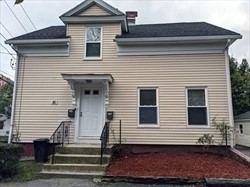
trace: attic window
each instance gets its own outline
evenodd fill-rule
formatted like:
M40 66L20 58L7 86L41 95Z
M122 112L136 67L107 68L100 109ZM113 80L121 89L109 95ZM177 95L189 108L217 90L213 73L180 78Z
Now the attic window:
M84 58L88 60L97 60L102 58L102 28L100 27L86 27L85 36L85 51Z

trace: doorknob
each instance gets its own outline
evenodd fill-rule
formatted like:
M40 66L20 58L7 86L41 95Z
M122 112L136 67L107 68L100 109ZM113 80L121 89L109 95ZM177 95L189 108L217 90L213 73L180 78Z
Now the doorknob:
M82 112L80 112L80 117L82 117Z

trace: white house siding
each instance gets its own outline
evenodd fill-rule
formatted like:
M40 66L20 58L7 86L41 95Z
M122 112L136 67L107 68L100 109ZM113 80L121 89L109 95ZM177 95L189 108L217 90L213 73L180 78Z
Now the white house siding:
M235 128L237 132L236 137L236 144L239 145L250 147L250 121L243 121L241 122L237 121L236 123L235 121ZM243 133L242 136L239 132L239 124L243 124Z
M121 32L119 24L103 24L103 61L83 61L84 41L84 26L77 24L70 24L68 28L68 34L71 35L70 53L70 57L32 57L22 58L19 71L16 108L15 113L15 125L19 130L21 134L20 138L22 142L30 142L34 139L40 137L49 137L57 127L61 121L67 118L67 109L71 107L71 92L70 87L65 80L62 79L61 73L105 73L112 74L114 82L110 87L110 104L108 110L114 112L114 119L111 124L110 141L112 144L115 140L112 132L114 132L117 140L118 134L119 120L122 120L122 137L123 143L130 144L178 144L187 145L196 144L197 138L206 133L216 133L216 130L209 128L188 128L186 122L186 102L185 87L192 86L208 86L208 97L210 122L213 117L217 116L218 120L229 120L226 79L225 60L224 54L171 55L151 56L116 56L117 45L113 40L117 34ZM137 87L159 87L159 93L160 123L160 128L137 128ZM59 105L51 105L51 100L57 100ZM73 138L73 128L71 134Z
M89 16L104 15L110 15L110 14L96 5L93 5L78 15L83 16Z

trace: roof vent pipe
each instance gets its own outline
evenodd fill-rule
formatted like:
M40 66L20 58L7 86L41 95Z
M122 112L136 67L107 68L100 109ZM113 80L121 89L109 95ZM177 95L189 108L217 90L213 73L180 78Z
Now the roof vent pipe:
M126 15L128 22L129 27L131 25L135 25L136 21L136 17L138 16L138 12L136 11L128 11L127 10Z

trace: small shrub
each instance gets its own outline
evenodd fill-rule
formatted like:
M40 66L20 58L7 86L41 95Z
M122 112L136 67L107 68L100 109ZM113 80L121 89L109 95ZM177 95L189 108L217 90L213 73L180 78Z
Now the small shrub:
M21 145L15 144L0 144L0 178L10 178L14 176L17 172L18 164L20 158L23 151L23 147Z

